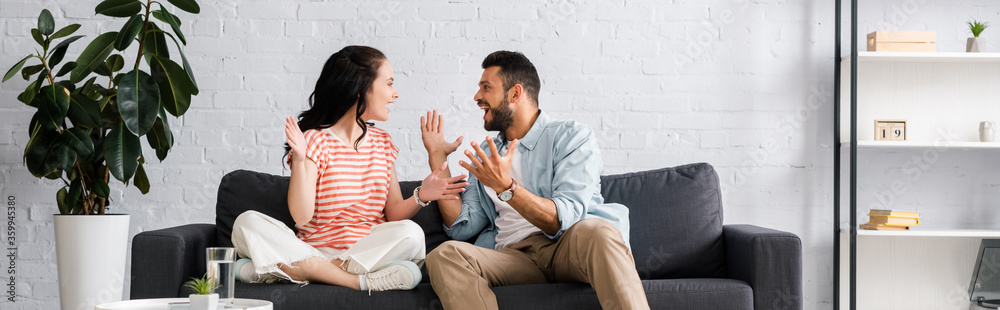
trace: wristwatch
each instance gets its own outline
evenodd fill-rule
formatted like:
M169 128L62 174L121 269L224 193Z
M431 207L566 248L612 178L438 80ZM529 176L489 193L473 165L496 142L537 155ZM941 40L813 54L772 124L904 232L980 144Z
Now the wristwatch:
M516 190L517 186L516 182L513 178L512 180L512 184L510 188L499 193L497 195L500 201L505 202L509 201L513 196L515 190Z

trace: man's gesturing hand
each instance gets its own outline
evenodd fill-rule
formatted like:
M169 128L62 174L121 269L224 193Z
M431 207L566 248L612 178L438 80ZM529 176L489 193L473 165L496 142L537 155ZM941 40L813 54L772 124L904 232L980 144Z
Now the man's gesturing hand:
M421 116L420 121L422 138L425 148L429 154L441 153L446 156L454 152L465 138L461 137L450 143L445 141L443 137L443 115L438 114L436 110L432 112L427 112L427 117Z
M497 148L492 138L486 137L491 154L487 157L483 150L474 142L470 143L477 154L475 155L470 151L466 151L465 155L470 159L470 164L460 160L459 164L475 176L485 186L487 186L499 192L509 189L512 185L513 180L509 176L512 158L514 153L509 147L507 153L503 156L499 156ZM517 138L510 143L511 148L516 147L518 143Z

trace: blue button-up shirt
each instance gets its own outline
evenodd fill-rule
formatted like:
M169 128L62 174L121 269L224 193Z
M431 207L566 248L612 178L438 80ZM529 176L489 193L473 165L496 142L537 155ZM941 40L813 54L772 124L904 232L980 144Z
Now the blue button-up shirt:
M538 117L528 132L519 142L523 182L517 184L538 196L552 200L555 204L561 229L554 235L544 233L551 239L556 240L569 228L581 219L598 217L608 220L621 232L626 245L629 246L629 230L628 209L623 205L615 203L605 203L601 194L600 179L603 163L599 147L592 130L585 125L571 120L552 120L543 112L539 112ZM497 231L496 222L498 212L493 202L475 176L470 174L469 183L462 195L462 211L451 227L445 226L445 232L455 240L468 240L477 235L475 245L491 249L495 248ZM494 140L500 154L505 154L509 146L502 132ZM488 143L483 141L481 148L488 151Z

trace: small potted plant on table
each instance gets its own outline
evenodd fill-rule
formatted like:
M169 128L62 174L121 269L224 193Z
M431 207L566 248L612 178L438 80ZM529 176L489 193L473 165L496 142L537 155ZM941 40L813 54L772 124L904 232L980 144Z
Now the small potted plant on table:
M187 282L185 286L193 290L195 294L190 294L189 297L190 305L192 310L213 310L217 309L219 300L219 295L213 291L220 287L214 278L209 278L207 274L201 278L192 278L192 281Z

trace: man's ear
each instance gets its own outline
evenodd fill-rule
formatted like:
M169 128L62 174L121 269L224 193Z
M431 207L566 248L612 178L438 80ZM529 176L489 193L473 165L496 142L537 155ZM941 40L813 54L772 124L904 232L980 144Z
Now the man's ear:
M510 93L510 98L508 98L509 102L513 103L517 103L524 98L524 90L521 84L515 84L511 89L509 93Z

